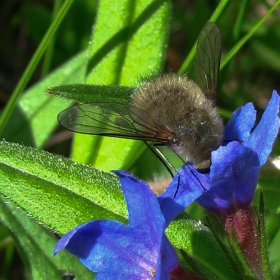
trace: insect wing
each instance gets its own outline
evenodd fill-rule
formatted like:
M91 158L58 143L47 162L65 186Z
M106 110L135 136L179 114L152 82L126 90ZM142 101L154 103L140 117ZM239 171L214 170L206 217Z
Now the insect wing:
M199 35L196 52L195 63L195 80L207 97L212 99L215 103L215 96L217 89L218 83L220 62L221 52L221 39L220 32L216 24L212 22L208 22L203 28Z
M91 103L87 104L81 104L67 109L61 112L58 116L58 120L62 126L71 131L87 134L107 136L140 140L158 142L163 143L168 142L165 135L161 135L155 125L153 124L146 123L143 117L147 113L138 109L134 108L133 113L128 105L113 103Z

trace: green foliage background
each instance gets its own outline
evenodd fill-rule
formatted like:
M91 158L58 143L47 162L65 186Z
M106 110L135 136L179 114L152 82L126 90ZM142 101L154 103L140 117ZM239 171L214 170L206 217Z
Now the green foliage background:
M0 62L1 109L0 128L1 137L0 148L0 264L0 279L61 279L64 272L74 272L77 279L93 279L93 274L89 272L72 256L63 251L53 258L52 251L57 238L53 233L63 234L83 222L93 219L116 219L126 223L127 214L118 180L109 170L124 169L145 180L158 180L169 175L150 151L139 141L80 135L75 135L72 142L72 134L59 127L56 117L59 112L72 105L70 101L46 94L46 89L58 85L77 83L135 86L141 77L160 72L177 71L193 76L192 63L195 51L195 43L202 26L211 19L216 22L220 29L223 47L219 88L217 96L217 105L226 122L232 111L250 101L254 103L260 116L268 101L273 89L279 90L280 58L280 14L279 1L208 1L204 0L192 1L143 0L139 1L87 0L64 1L57 0L52 3L32 0L17 2L12 8L2 2L3 10L10 16L2 17L2 35ZM171 225L168 234L173 243L189 251L195 259L205 264L218 279L233 279L233 272L224 268L220 252L216 252L215 261L210 264L215 246L213 239L206 230L182 218ZM258 188L264 192L266 209L267 233L270 249L270 258L275 274L280 277L280 259L279 255L280 223L279 210L280 204L279 171L271 161L263 168ZM203 219L203 211L194 203L188 209L188 214L197 219ZM280 146L277 140L271 158L279 156ZM179 167L181 163L172 158L174 165Z

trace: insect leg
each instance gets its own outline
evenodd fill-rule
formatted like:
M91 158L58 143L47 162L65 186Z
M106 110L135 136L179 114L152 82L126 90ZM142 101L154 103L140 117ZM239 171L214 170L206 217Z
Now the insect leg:
M158 146L157 144L151 145L145 141L143 141L146 145L154 154L161 162L165 167L173 179L174 175L174 173L177 173L176 169L175 169L165 156L163 154L157 147Z
M180 183L180 175L176 169L174 167L163 154L157 147L162 145L156 143L152 146L150 145L145 141L143 141L146 145L155 155L162 163L173 178L175 173L179 174L178 175L178 184L174 197L175 198L178 192ZM193 171L188 164L188 162L184 162L182 158L173 150L172 151L173 153L181 159L197 180L201 186L204 191L206 191L205 187L202 184L199 179Z
M199 179L190 167L187 161L186 163L179 154L178 154L173 150L171 150L175 155L181 159L194 176L197 180L201 186L204 191L206 191L205 187L204 187ZM196 170L199 172L204 173L209 172L208 168L207 170ZM178 183L180 180L180 176L177 172L178 176ZM178 191L177 189L176 194Z
M172 174L177 173L178 175L178 182L175 194L174 193L174 198L175 198L178 192L179 187L180 183L180 175L174 167L168 160L164 155L157 147L158 146L162 146L159 144L155 144L154 143L153 148L145 141L144 142L148 147L157 157L162 163L166 168L170 174L173 179L174 175ZM173 172L171 171L172 169L173 171Z

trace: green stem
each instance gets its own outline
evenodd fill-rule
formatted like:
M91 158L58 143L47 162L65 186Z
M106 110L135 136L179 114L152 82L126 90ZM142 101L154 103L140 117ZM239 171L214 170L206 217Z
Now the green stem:
M260 193L259 207L258 220L258 228L260 237L261 251L261 258L263 269L264 279L268 280L272 279L272 275L269 263L268 252L267 245L268 243L266 237L265 230L265 226L264 213L265 215L264 202L263 193Z
M249 0L243 0L241 4L239 8L239 9L236 20L234 25L231 39L229 48L231 48L237 43L240 38L241 29L243 24L248 7ZM223 85L228 75L229 63L226 68L225 66L223 69L224 70L220 72L219 83L221 85Z
M41 76L41 78L45 77L49 72L50 71L52 58L54 47L56 36L55 34L50 41L46 50L45 55L43 61ZM59 10L62 5L62 0L55 0L52 16L52 22L54 21Z
M239 274L241 279L254 279L255 277L250 268L246 260L243 255L238 243L236 239L236 237L234 233L230 233L232 234L228 234L228 240L236 263L239 268Z
M30 61L13 92L11 97L2 114L0 120L0 135L2 134L5 127L19 99L20 95L25 88L44 53L46 49L53 37L61 22L65 16L70 7L74 0L66 0L60 10L55 19L52 23L33 56Z
M233 30L233 42L236 43L239 38L241 29L241 27L243 23L248 6L249 2L249 0L244 0L241 5Z

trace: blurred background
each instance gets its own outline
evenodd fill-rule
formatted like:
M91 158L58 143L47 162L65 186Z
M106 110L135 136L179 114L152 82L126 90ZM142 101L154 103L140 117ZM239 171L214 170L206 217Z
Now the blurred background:
M250 101L253 102L260 116L270 97L273 89L280 91L280 10L279 6L253 36L221 71L217 100L217 104L221 111L232 111ZM36 0L3 0L0 4L0 111L4 108L14 88L52 21L52 16L56 5L60 6L64 1ZM49 62L40 64L28 85L31 86L78 53L87 48L96 12L97 0L75 0L70 10L58 31ZM170 20L170 34L164 71L173 70L178 71L197 38L201 29L208 20L220 1L210 0L173 0L172 13ZM267 1L251 0L248 4L243 23L240 30L234 30L236 18L242 1L231 1L217 23L221 33L222 41L222 57L262 18L276 1L272 0ZM9 279L27 279L25 267L14 247L7 247L5 243L11 241L8 231L0 225L0 280ZM68 156L71 145L71 134L69 133L55 141L50 140L45 148L49 151ZM147 150L135 165L140 166L150 154ZM279 154L280 150L279 145L275 145L274 154ZM145 177L141 169L135 172L141 177ZM8 271L4 268L8 258L10 263ZM54 135L58 135L63 129L58 127ZM278 223L279 217L273 216Z
M278 85L280 66L280 56L279 52L280 34L279 23L280 9L278 8L266 21L255 34L238 53L228 67L221 72L219 98L220 106L233 109L243 104L250 99L261 108L266 104L266 99L270 94L272 89L279 89ZM51 23L54 6L54 1L43 0L39 1L31 0L5 0L0 2L0 34L1 38L0 49L0 101L1 107L5 106L10 94L30 59ZM212 14L219 1L203 1L173 0L173 5L171 21L169 46L167 51L166 68L170 68L175 71L179 69L186 56L193 45L202 27ZM57 67L77 53L87 47L97 4L97 0L75 0L57 34L51 62L48 69L38 68L30 83L33 84L46 74ZM240 8L240 1L231 1L224 13L217 23L221 31L223 48L223 54L227 52L234 44L248 32L276 1L266 1L250 0L240 34L233 34L236 17Z

